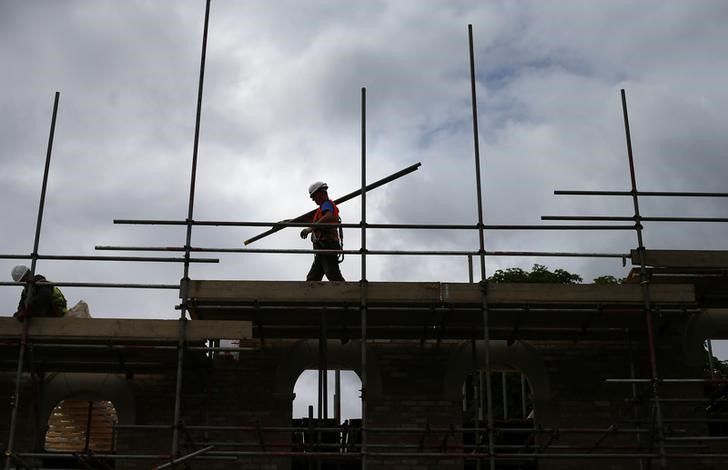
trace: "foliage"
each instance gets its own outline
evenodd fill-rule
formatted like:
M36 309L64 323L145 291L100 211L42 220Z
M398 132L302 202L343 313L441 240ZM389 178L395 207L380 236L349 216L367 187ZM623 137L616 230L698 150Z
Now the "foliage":
M571 273L562 269L556 269L552 272L546 266L538 264L534 264L530 272L519 268L508 268L504 270L499 269L487 280L496 283L546 283L569 284L576 284L581 283L583 279L580 275ZM613 285L617 284L621 284L626 280L623 278L618 278L612 275L604 275L593 279L593 283L602 285L609 284Z
M611 275L603 275L593 279L593 283L596 284L622 284L624 281L624 279L617 278Z
M556 269L552 272L546 266L535 263L530 272L525 271L520 268L510 268L503 270L498 270L487 280L497 283L547 283L570 284L576 284L582 282L582 277L577 274L573 274L563 269Z

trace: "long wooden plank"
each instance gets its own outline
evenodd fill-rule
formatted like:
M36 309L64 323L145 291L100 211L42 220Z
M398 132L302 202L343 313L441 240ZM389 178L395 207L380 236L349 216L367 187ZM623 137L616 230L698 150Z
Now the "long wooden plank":
M288 281L190 281L189 297L194 300L207 301L239 301L273 303L307 303L312 302L343 303L358 303L360 299L360 284L355 282L310 282ZM368 284L369 301L381 303L399 303L403 302L430 303L439 300L440 283L407 283L379 282Z
M360 285L354 282L247 281L191 281L189 295L193 301L203 302L282 304L357 304L360 299ZM517 283L513 284L489 284L487 288L488 301L495 303L581 304L588 303L640 303L642 299L641 287L637 284L608 285L586 284L569 285ZM440 304L471 305L480 303L481 289L478 284L465 283L409 282L370 282L367 288L368 302L373 305L403 305L407 304L426 305ZM694 286L687 284L657 284L649 286L650 298L654 302L677 303L695 302Z
M645 250L646 265L657 267L688 268L701 269L728 269L728 251L720 250ZM631 261L633 265L639 265L640 261L638 250L631 250Z
M637 304L642 302L642 292L640 284L603 285L599 284L581 284L573 285L551 284L490 284L488 288L488 302L499 303L524 302L540 304L625 303ZM649 295L651 301L659 303L690 303L695 302L694 286L687 284L655 284L649 286Z
M67 318L37 318L31 320L29 334L31 338L75 339L83 340L96 339L159 341L175 340L178 336L179 324L178 320L120 319L93 318L89 319ZM205 320L194 320L187 323L186 341L198 341L211 338L218 339L252 339L252 325L249 321ZM19 338L22 331L22 323L12 318L0 318L0 338Z
M417 163L368 185L364 189L368 192L414 171L421 166L420 162ZM244 241L244 245L248 245L271 234L281 230L286 227L275 226L275 227ZM316 208L304 214L280 223L288 222L303 223L312 221ZM334 203L337 205L359 196L363 191L359 189L334 200Z

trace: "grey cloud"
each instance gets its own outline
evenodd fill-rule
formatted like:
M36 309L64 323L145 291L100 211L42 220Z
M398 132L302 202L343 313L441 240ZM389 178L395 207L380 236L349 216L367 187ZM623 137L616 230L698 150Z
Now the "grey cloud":
M195 215L197 219L280 220L313 208L304 191L313 179L326 179L337 196L360 186L360 87L367 86L368 180L374 180L421 160L422 169L368 196L369 221L420 223L473 223L477 221L466 25L474 24L486 223L538 223L540 215L631 215L630 201L552 196L553 189L628 189L628 175L618 90L627 87L639 184L645 190L723 190L725 135L726 8L723 2L611 2L602 4L542 2L228 2L213 2L200 139ZM41 250L92 255L94 244L181 245L185 228L156 228L112 225L113 218L185 218L187 209L204 2L3 2L0 8L0 54L12 65L0 79L2 190L0 209L12 226L2 226L3 251L27 253L31 248L53 91L62 91ZM634 233L493 232L486 235L488 250L625 251L635 246ZM192 266L193 277L237 279L301 279L309 267L310 256L229 255L216 265ZM55 279L176 282L181 276L181 265L40 262L39 269ZM69 296L86 298L97 315L175 317L176 293L72 289ZM466 280L468 264L460 258L371 257L371 280ZM370 248L476 250L477 234L434 231L370 231ZM648 225L645 234L649 246L722 249L724 230L716 225ZM488 259L488 270L537 262L590 275L625 273L619 261L507 258ZM721 201L644 201L645 214L723 215ZM256 228L194 229L193 245L237 248ZM260 242L259 247L308 248L291 228ZM358 222L361 213L358 201L341 207L346 222ZM359 279L359 259L350 255L343 266L346 278ZM0 289L1 305L14 309L17 293L13 288ZM346 248L358 248L358 230L348 230ZM15 262L3 261L6 273Z

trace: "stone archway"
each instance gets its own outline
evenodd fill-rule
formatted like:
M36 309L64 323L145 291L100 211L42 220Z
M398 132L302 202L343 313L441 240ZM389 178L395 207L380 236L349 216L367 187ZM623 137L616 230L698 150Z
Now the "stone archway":
M42 402L41 415L43 422L47 422L55 406L66 399L83 400L106 400L112 402L116 410L119 424L133 424L135 420L135 400L131 386L123 374L64 373L55 373L48 376L45 383Z
M536 419L538 423L543 424L551 423L554 418L550 404L552 400L550 382L542 357L539 351L529 344L519 341L509 346L506 341L490 341L490 358L491 366L509 366L522 372L527 378L533 394L532 398L536 412ZM468 374L473 368L473 360L472 343L462 342L453 352L450 358L444 380L444 398L448 400L459 400L462 393L462 385ZM476 341L475 367L480 368L485 367L485 345L483 341Z
M48 429L45 434L44 447L45 451L65 453L79 452L110 453L116 450L115 426L118 422L118 415L112 401L105 400L92 400L64 399L54 409L47 423Z
M708 308L710 309L704 309L690 317L685 326L683 341L683 346L685 361L690 367L700 367L706 362L706 353L704 347L704 342L708 339L728 339L728 309Z
M276 371L276 393L280 396L291 396L296 381L303 371L317 368L319 363L318 340L309 339L296 342L283 356ZM327 357L329 369L341 369L354 370L361 378L362 374L361 361L361 343L357 341L350 341L345 344L335 340L330 340L327 344ZM372 349L368 347L366 368L367 376L367 393L369 397L376 397L381 395L382 390L381 375L377 359Z

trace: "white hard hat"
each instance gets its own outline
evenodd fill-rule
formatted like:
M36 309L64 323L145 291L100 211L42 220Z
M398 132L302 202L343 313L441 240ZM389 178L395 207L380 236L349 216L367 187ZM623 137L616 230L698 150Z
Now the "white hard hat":
M27 266L21 265L17 265L11 270L11 274L14 281L16 282L20 282L21 280L30 270Z
M322 189L327 191L328 187L329 186L325 183L320 181L317 181L309 186L308 191L309 192L309 196L313 196L313 194Z

